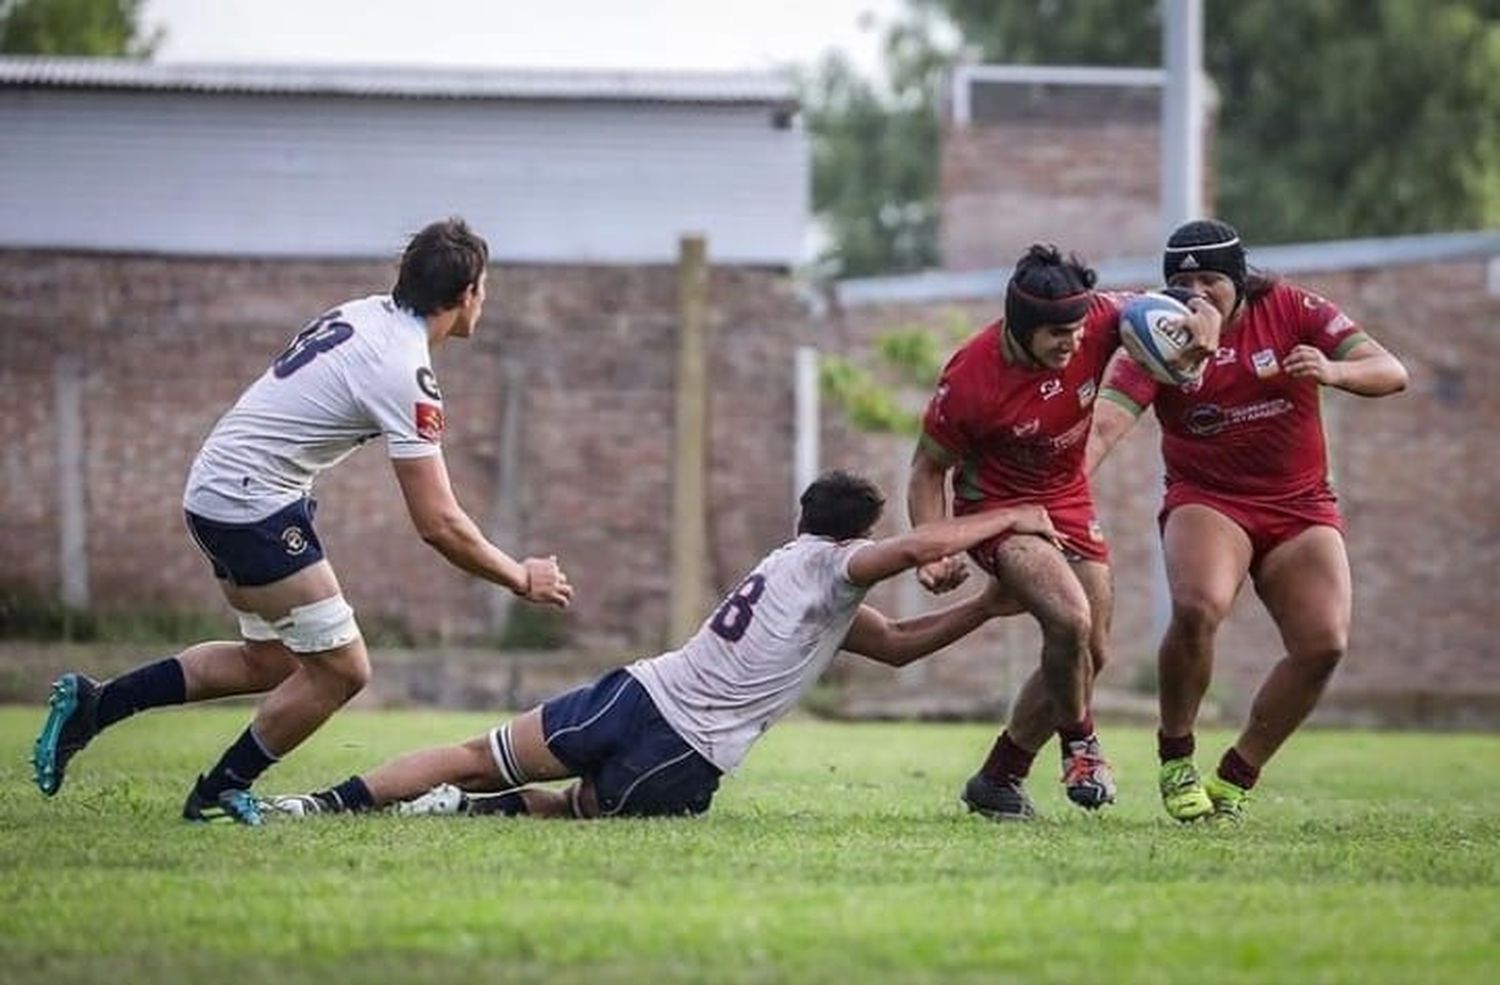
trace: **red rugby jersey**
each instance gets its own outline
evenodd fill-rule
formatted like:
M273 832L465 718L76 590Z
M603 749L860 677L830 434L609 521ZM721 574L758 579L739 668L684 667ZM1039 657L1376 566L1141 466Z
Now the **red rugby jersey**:
M956 468L954 486L959 508L980 502L1008 504L1090 502L1088 482L1083 469L1084 452L1102 372L1119 344L1118 315L1127 295L1096 293L1090 303L1079 347L1063 370L1012 365L1004 354L1001 320L991 323L962 346L949 360L924 415L921 444L931 456Z
M1104 395L1137 414L1148 405L1154 408L1163 431L1162 450L1168 484L1183 482L1223 493L1257 497L1294 497L1327 490L1327 462L1318 384L1310 379L1293 379L1280 369L1289 352L1300 343L1314 346L1335 360L1369 337L1331 302L1296 286L1281 282L1248 307L1237 324L1222 333L1220 346L1198 381L1178 386L1160 384L1132 359L1116 361L1104 385Z

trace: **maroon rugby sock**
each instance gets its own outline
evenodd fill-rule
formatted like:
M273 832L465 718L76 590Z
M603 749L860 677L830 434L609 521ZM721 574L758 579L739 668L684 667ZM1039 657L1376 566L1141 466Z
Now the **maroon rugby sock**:
M1233 746L1222 757L1217 770L1219 777L1245 790L1253 789L1259 777L1260 769L1246 762Z
M1090 710L1086 709L1083 718L1077 723L1059 726L1057 732L1063 747L1063 754L1067 755L1067 745L1072 742L1087 740L1095 735L1095 724Z
M1159 730L1158 735L1158 753L1160 762L1192 757L1195 752L1195 736L1191 731L1182 736L1169 736Z
M1023 749L1010 738L1008 731L1003 731L994 744L981 769L981 774L988 780L995 783L1018 782L1025 779L1028 774L1036 753Z

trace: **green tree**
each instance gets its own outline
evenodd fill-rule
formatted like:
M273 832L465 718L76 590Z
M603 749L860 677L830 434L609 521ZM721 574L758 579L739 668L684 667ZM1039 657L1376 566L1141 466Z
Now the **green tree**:
M11 54L150 57L162 39L163 33L160 29L147 33L141 25L141 10L144 0L0 0L0 53Z
M932 42L935 26L932 16L918 12L887 30L884 47L889 86L885 89L864 78L840 53L829 53L800 85L813 149L813 208L832 244L819 259L826 276L841 277L920 269L937 263L938 92L950 54Z
M920 21L931 24L941 17L958 29L965 46L987 62L1033 64L1083 64L1145 66L1160 64L1161 21L1158 3L1144 0L909 0Z
M1500 224L1500 2L1469 0L1319 0L1313 3L1259 4L1209 3L1204 56L1221 94L1218 160L1219 210L1253 240L1280 241L1470 229Z
M1493 227L1500 223L1500 0L1307 0L1255 3L1209 0L1205 4L1205 63L1220 93L1215 154L1217 213L1237 223L1250 240L1263 243ZM1146 0L909 0L909 16L889 30L887 53L892 91L883 97L855 74L838 81L843 90L863 92L856 124L816 86L806 93L814 145L814 208L833 236L831 270L843 275L904 270L936 257L938 75L960 52L986 62L1131 65L1160 64L1161 5ZM895 227L879 217L921 218ZM882 152L892 156L880 164L859 159ZM958 40L942 41L945 23ZM923 120L917 136L905 128Z

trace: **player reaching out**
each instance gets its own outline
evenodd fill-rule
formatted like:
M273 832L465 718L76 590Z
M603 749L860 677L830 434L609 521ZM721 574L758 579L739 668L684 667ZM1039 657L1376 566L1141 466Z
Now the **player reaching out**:
M275 806L291 815L370 810L422 795L413 806L427 813L467 812L578 818L694 814L707 810L722 775L735 769L762 734L795 705L841 647L895 667L907 664L965 635L992 616L1015 610L994 589L940 611L894 622L862 601L868 588L884 579L1007 532L1018 539L1050 542L1056 533L1041 507L1023 506L937 522L878 542L867 539L884 506L880 492L866 479L835 471L818 478L802 495L797 538L769 554L748 574L683 648L622 667L466 742L413 752L321 792L276 798ZM580 779L561 793L528 784L571 777ZM498 791L498 796L475 798L470 794Z
M46 721L34 747L35 783L49 797L61 787L69 761L101 731L141 710L232 695L267 693L249 726L189 792L182 814L187 820L260 823L259 802L247 792L260 773L300 744L365 685L370 673L369 657L354 617L313 526L312 482L366 441L383 436L412 521L421 537L453 565L535 602L566 607L573 591L552 557L515 560L488 542L454 497L440 447L445 408L430 363L430 347L474 334L485 302L486 243L457 218L425 226L406 246L393 292L343 303L307 326L215 426L191 467L183 502L188 528L238 618L241 640L200 643L103 684L77 672L54 682Z

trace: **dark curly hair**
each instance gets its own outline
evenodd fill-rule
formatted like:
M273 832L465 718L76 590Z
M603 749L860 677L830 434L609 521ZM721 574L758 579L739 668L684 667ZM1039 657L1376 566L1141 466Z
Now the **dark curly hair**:
M800 497L801 512L796 532L828 537L835 540L847 540L868 534L881 516L885 500L879 489L868 479L842 471L836 470L825 473L807 487Z

